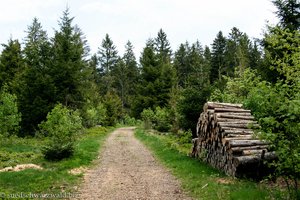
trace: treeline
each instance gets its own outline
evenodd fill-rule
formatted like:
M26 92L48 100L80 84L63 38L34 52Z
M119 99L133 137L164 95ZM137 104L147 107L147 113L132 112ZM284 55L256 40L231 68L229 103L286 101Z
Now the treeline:
M77 25L73 25L73 20L67 8L59 22L59 29L55 31L54 37L50 39L37 18L34 18L32 24L28 26L23 48L18 40L10 39L7 44L3 44L3 50L0 57L0 83L2 90L16 97L17 107L21 114L21 130L16 132L19 136L34 135L38 128L38 124L45 120L48 113L59 103L73 110L79 110L85 126L89 127L97 124L112 125L129 117L140 118L143 110L161 108L165 115L165 125L175 132L181 128L193 130L202 105L208 98L213 87L224 88L224 80L223 75L234 76L234 70L238 65L241 70L249 67L258 68L262 58L257 42L251 41L247 35L236 28L226 38L220 31L214 41L211 49L207 46L203 47L198 40L190 45L188 42L182 43L176 51L172 52L166 33L161 29L155 38L150 38L146 43L138 62L134 54L132 42L128 41L126 45L124 55L119 55L115 45L107 33L96 54L90 56L89 48L83 33Z

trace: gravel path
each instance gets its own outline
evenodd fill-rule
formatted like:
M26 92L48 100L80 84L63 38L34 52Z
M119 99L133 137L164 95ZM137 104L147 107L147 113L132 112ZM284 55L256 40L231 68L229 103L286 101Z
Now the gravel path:
M192 199L182 192L179 182L160 164L156 161L149 150L134 137L134 128L122 128L115 131L108 137L96 167L86 172L83 183L79 190L80 195L79 199L128 200L134 199L135 200L153 199L158 200Z

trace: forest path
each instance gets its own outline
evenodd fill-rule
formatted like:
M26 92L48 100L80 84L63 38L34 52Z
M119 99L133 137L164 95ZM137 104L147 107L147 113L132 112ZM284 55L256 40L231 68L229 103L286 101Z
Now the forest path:
M157 162L150 151L139 141L134 136L134 128L120 128L110 134L106 141L96 166L88 171L84 176L84 181L79 191L79 199L103 199L107 200L111 199L116 200L129 200L133 199L137 200L152 199L159 200L192 199L182 192L179 182L162 165Z

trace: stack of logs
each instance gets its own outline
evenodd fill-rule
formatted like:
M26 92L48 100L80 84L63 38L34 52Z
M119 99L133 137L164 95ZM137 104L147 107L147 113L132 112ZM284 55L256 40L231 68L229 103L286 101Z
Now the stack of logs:
M207 162L214 167L224 171L227 174L233 176L244 176L253 177L265 174L268 169L264 163L264 161L269 161L275 159L276 157L274 152L269 152L268 143L257 138L258 133L254 133L253 128L259 128L259 126L252 115L250 110L243 109L241 104L218 103L214 102L209 102L204 105L203 111L200 116L197 125L197 138L193 138L194 148L193 146L192 156L200 158Z

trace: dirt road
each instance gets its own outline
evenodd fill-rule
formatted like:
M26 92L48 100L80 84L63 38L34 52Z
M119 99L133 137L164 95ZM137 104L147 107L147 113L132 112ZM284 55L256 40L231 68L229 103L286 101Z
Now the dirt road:
M85 173L84 182L80 189L80 199L126 200L137 199L142 200L147 199L160 200L191 199L184 194L180 188L179 182L160 164L156 161L149 150L134 137L133 132L134 132L133 128L122 128L115 131L108 137L103 150L97 163L97 166Z

